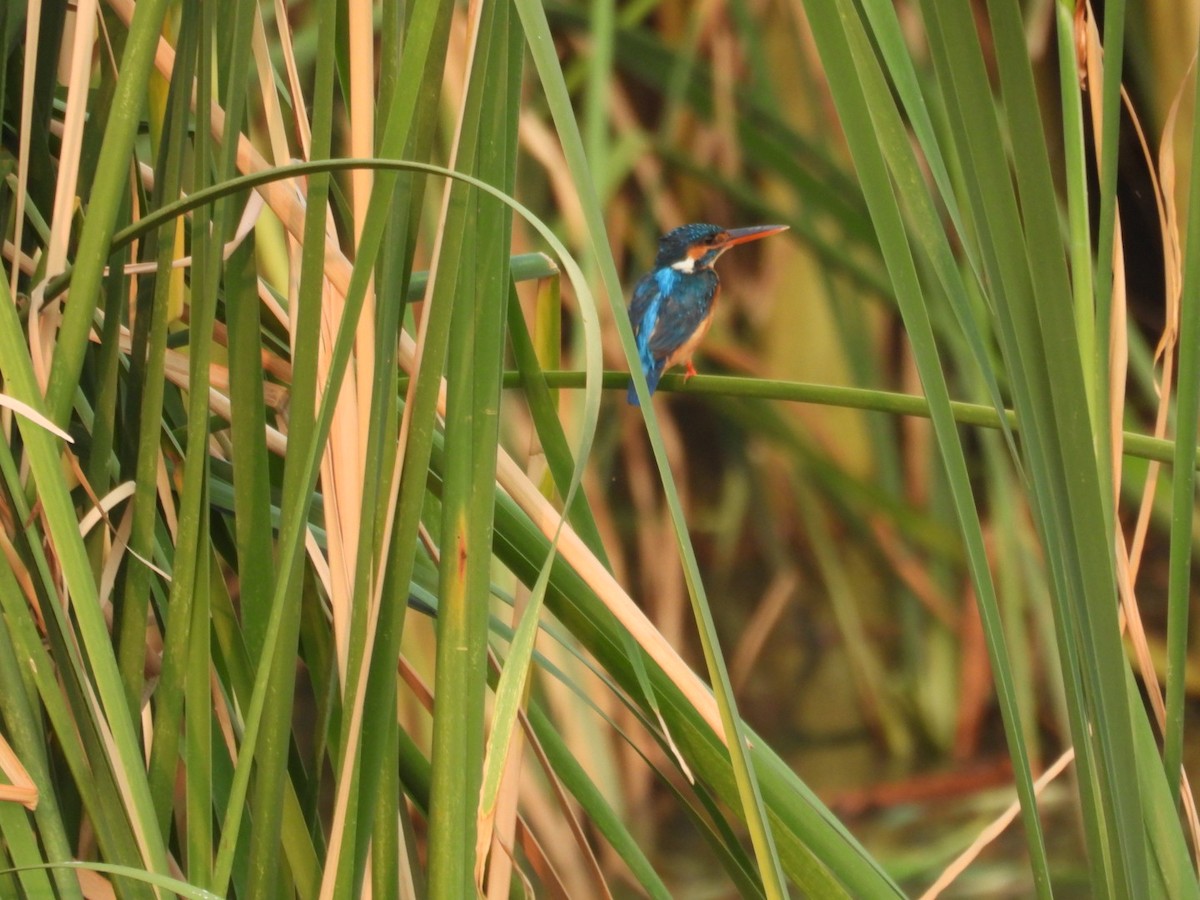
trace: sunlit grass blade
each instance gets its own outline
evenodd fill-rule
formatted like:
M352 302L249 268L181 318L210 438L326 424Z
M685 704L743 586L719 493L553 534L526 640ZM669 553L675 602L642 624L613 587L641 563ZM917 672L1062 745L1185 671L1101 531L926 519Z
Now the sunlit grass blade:
M439 710L433 721L429 885L433 896L461 896L480 889L481 861L476 850L476 812L485 752L484 708L490 550L488 536L492 523L489 492L481 489L495 481L495 447L504 309L507 302L507 276L497 282L482 262L495 258L488 245L505 239L506 229L482 230L486 215L479 198L463 183L446 183L442 225L430 304L450 317L446 363L445 469L441 510L438 639L435 689ZM508 101L503 65L508 45L507 13L493 7L476 8L468 23L473 58L455 135L454 166L466 172L483 172L482 148L504 136L485 130L492 122L485 111L489 105Z

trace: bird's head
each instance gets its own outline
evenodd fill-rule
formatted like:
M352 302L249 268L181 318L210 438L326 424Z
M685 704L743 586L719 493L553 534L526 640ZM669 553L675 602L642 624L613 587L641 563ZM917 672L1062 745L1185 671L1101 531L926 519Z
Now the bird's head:
M695 223L676 228L661 237L655 264L657 268L670 267L684 273L690 273L711 267L724 251L738 244L760 239L786 230L789 226L769 225L727 230L712 224Z

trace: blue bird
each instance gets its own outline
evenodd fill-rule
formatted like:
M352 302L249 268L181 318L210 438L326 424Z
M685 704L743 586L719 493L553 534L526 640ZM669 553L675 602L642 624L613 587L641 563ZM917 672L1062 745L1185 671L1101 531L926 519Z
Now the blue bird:
M735 245L763 238L786 230L788 226L772 225L726 230L712 224L690 224L676 228L661 237L653 270L639 281L633 292L629 312L640 362L652 395L664 371L679 363L686 363L686 379L696 374L692 361L692 354L710 327L721 284L713 266L722 253ZM637 407L639 402L631 379L627 394L628 403Z

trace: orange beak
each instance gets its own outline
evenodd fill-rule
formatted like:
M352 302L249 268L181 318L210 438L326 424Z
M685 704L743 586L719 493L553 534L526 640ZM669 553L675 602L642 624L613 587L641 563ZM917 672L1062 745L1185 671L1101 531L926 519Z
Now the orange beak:
M789 226L785 225L764 225L730 230L726 231L726 239L719 245L723 251L736 245L760 239L788 230Z

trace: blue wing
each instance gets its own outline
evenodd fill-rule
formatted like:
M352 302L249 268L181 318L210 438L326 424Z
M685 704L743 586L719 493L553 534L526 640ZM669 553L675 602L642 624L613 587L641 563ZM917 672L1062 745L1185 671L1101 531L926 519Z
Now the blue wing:
M711 270L702 270L693 274L676 277L658 316L654 330L649 339L649 347L653 356L662 360L664 368L686 360L690 353L673 360L672 356L686 345L712 312L719 285L717 277Z
M662 373L664 359L655 360L651 347L651 341L663 303L663 293L655 272L641 279L635 287L628 311L638 350L639 360L648 383L650 394L654 393ZM627 393L627 402L635 406L640 405L631 379Z
M684 347L711 313L718 286L716 274L707 269L686 275L669 268L663 268L643 278L635 288L629 309L642 367L652 395L665 368L673 363L672 354ZM626 397L631 405L638 405L636 394L631 383Z

